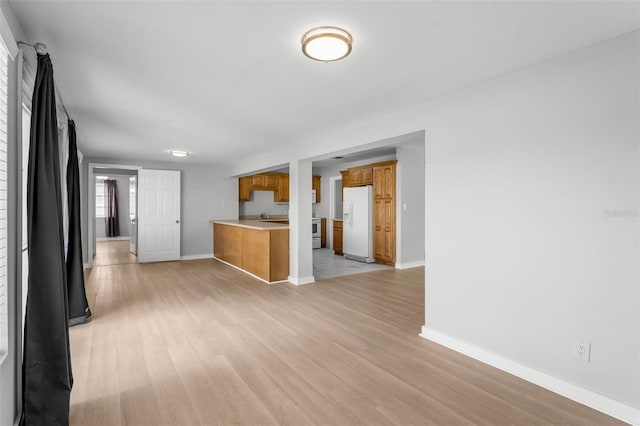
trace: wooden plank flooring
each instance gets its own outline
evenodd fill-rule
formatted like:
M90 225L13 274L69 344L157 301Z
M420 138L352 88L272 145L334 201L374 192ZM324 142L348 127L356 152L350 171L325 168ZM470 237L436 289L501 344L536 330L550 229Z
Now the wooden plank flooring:
M96 254L93 261L93 266L105 266L129 263L137 263L138 261L137 257L129 252L129 248L130 242L127 240L111 240L107 241L96 241Z
M75 380L71 401L71 424L79 425L333 424L435 424L439 425L574 424L619 424L614 419L417 336L424 319L424 269L388 270L332 279L299 287L286 284L267 285L212 259L166 263L99 266L87 272L87 289L94 320L71 329L72 360Z

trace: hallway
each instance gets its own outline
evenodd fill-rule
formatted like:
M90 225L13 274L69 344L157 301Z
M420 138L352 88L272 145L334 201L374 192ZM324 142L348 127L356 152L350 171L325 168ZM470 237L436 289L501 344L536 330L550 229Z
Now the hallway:
M105 266L138 263L138 258L129 251L129 240L113 240L109 241L96 241L96 253L93 262L93 266Z

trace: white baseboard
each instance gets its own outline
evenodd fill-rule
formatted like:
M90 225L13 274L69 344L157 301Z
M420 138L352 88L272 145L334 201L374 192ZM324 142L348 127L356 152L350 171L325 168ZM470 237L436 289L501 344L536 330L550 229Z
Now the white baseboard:
M315 282L315 280L314 276L300 277L298 277L288 276L288 282L295 285L301 285L313 283Z
M130 237L128 236L121 236L117 237L98 237L97 236L96 241L121 241L130 240Z
M210 259L214 257L212 253L208 253L204 254L192 255L181 256L180 259L181 260L191 260L206 259Z
M419 260L421 261L416 261L401 263L396 263L395 266L396 269L405 269L418 267L425 266L425 261L423 260Z
M640 410L583 388L558 378L510 360L469 343L462 341L423 326L420 336L504 371L587 406L623 421L635 425L640 425Z

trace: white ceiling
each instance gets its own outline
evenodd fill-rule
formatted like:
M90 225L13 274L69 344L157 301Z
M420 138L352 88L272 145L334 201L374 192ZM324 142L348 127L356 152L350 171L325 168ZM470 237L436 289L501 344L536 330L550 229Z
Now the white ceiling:
M85 156L119 159L169 160L168 149L183 148L195 153L183 162L229 163L276 145L293 143L314 132L388 110L395 110L639 28L639 2L398 2L335 2L91 1L12 1L12 6L30 42L47 43L54 65L56 84L78 127L78 142ZM309 60L300 52L300 37L306 30L319 25L337 25L350 31L354 38L353 54L342 62L325 64Z

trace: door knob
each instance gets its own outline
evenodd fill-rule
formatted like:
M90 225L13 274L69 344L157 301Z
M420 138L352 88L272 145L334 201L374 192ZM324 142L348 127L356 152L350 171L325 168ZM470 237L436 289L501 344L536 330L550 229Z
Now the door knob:
M176 220L177 225L179 223L181 222L178 220Z

